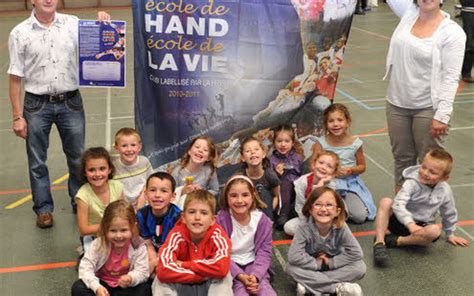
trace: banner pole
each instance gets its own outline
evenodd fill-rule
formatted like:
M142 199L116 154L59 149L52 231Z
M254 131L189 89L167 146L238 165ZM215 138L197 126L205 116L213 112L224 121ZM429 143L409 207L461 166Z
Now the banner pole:
M112 149L111 148L111 88L107 88L106 103L106 113L105 132L105 148L108 150Z

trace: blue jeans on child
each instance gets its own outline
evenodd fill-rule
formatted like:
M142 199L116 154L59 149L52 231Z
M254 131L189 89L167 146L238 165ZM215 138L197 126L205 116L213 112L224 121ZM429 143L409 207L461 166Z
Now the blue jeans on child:
M71 198L71 204L75 209L75 202L74 197L81 185L81 177L78 175L81 155L84 149L85 133L85 118L82 100L79 90L69 97L66 97L62 100L46 99L42 96L39 96L26 92L24 102L24 111L23 115L27 122L27 132L26 145L28 160L30 183L34 205L33 208L36 214L45 213L52 213L54 209L54 205L50 188L50 181L48 168L46 163L47 157L47 150L49 146L49 135L53 124L55 124L59 132L62 143L62 148L66 156L69 173L68 188L69 195Z

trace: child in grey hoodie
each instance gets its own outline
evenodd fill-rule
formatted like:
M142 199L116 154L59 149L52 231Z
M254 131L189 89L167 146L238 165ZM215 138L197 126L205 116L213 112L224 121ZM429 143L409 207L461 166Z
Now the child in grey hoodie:
M441 234L441 225L435 224L435 218L438 210L442 220L442 227L446 234L448 242L454 245L466 246L470 243L463 238L454 235L457 221L457 213L451 188L447 182L452 166L453 158L447 151L437 148L429 151L425 156L421 165L411 166L403 171L404 182L401 189L393 200L389 198L383 198L380 202L375 223L376 227L376 234L374 248L374 255L375 265L386 266L388 262L387 248L391 248L410 245L427 246L438 239Z

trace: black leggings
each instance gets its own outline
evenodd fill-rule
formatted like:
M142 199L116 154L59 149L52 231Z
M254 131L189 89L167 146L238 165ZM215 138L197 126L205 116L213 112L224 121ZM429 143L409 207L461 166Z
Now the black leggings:
M149 284L145 282L133 287L124 288L118 287L113 288L109 286L104 282L100 280L100 284L108 290L110 296L152 296L151 289ZM71 291L71 296L96 296L95 292L88 288L87 287L82 280L77 280L73 285Z

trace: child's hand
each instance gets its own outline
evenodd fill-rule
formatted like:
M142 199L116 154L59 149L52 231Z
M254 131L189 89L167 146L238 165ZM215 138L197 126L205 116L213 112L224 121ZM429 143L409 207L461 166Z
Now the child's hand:
M461 237L453 236L449 237L447 239L448 242L455 246L460 246L467 247L470 243L469 241Z
M332 176L327 176L325 177L320 179L316 185L314 186L317 188L326 186L331 180L332 178Z
M123 275L119 278L118 283L119 286L123 288L126 288L130 286L132 282L132 280L131 276L127 274L128 275Z
M352 174L352 169L350 167L346 167L344 168L340 168L337 173L338 178L339 177L343 177L348 176Z
M329 265L329 260L330 260L329 256L325 253L323 252L321 252L317 254L315 258L318 259L320 259L323 264Z
M101 286L96 290L96 296L110 296L110 295L105 287Z
M276 165L275 170L276 171L278 175L283 175L284 171L284 163L280 163Z
M276 210L277 209L279 205L279 201L278 197L274 197L273 200L272 204L273 208L273 210Z
M243 285L247 287L248 286L252 284L251 280L250 279L250 275L245 274L241 273L242 274L238 274L236 278L241 282L242 282Z
M201 189L201 186L197 184L187 184L189 185L185 185L182 191L182 194L187 194L195 190L200 189Z

